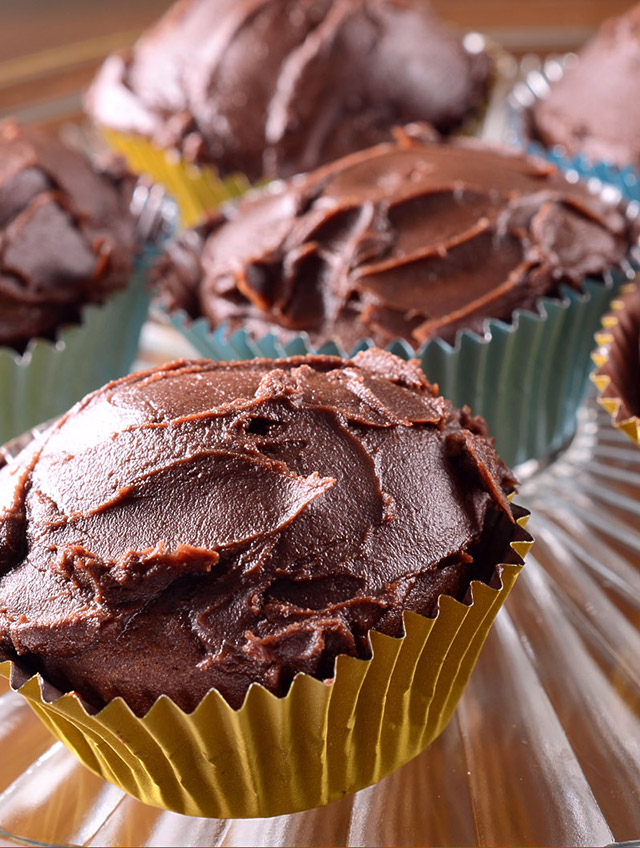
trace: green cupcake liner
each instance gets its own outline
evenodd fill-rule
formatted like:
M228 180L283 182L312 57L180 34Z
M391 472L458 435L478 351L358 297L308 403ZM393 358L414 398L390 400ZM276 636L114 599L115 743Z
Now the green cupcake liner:
M150 295L146 282L148 269L158 252L157 246L147 245L135 261L131 279L126 288L112 296L103 305L89 305L83 308L81 324L63 327L55 342L41 339L33 340L21 356L8 347L0 347L0 444L41 423L62 414L85 395L111 380L126 375L135 358L140 332L148 311Z

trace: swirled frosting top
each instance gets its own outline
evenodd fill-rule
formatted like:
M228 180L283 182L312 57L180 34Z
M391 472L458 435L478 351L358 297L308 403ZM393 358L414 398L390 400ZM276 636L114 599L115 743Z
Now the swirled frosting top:
M437 19L424 0L181 0L129 50L109 57L89 92L86 103L94 119L110 128L141 134L164 148L176 148L186 160L214 164L223 174L239 170L253 180L265 176L286 176L313 168L358 149L389 138L392 125L419 120L432 122L442 132L457 126L482 103L491 64L485 52L468 52L459 37Z
M140 714L163 692L186 710L193 709L210 688L215 687L236 707L253 681L282 696L297 672L331 678L336 655L368 656L370 629L400 636L404 609L432 616L442 592L463 600L472 579L489 581L505 556L514 526L508 499L516 481L496 455L483 421L441 399L416 365L374 349L350 361L328 356L218 364L206 360L176 363L121 379L88 397L0 472L0 657L14 659L65 691L75 689L97 708L119 694Z
M557 294L562 283L578 288L586 275L602 275L627 255L637 235L623 214L578 184L571 184L547 162L476 142L437 144L422 141L423 129L414 125L396 133L398 140L353 154L324 168L252 194L184 235L158 266L160 292L168 309L184 308L192 318L204 315L213 327L226 323L233 329L243 327L256 336L275 331L284 341L305 330L315 345L336 339L347 353L362 338L371 338L380 346L402 337L416 348L435 336L452 342L459 328L482 332L486 318L510 320L516 307L534 309L540 296Z

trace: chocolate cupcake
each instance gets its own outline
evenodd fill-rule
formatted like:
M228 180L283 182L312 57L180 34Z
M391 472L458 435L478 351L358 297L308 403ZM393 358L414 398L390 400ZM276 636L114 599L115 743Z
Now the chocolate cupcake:
M285 343L298 333L305 331L314 347L332 341L348 352L364 337L384 346L400 337L416 350L435 336L452 343L460 329L483 333L486 319L510 321L515 308L533 309L539 297L558 294L563 283L579 289L585 274L600 274L620 263L631 248L631 228L623 214L590 194L585 186L570 184L549 164L477 143L426 144L404 135L398 142L373 147L312 173L253 194L183 236L159 267L160 288L169 310L184 309L191 318L207 317L213 330L226 322L231 332L244 326L256 339L271 331Z
M623 297L612 303L612 311L603 318L603 330L596 336L599 346L593 357L598 367L592 379L600 391L599 402L611 414L614 426L627 434L640 447L640 290L636 284L630 284Z
M324 350L329 343L342 354L372 343L421 357L424 370L459 404L466 403L489 419L500 449L514 463L549 450L548 434L539 448L522 441L520 429L507 420L503 442L504 409L495 409L482 393L486 379L462 386L462 375L452 381L451 358L444 368L438 361L445 349L455 355L467 344L484 346L502 332L514 337L526 314L542 326L549 311L562 310L549 330L552 343L564 345L553 368L554 378L572 381L578 368L582 376L568 405L573 416L588 377L579 357L588 357L588 345L611 288L610 274L630 252L637 236L635 227L621 209L590 193L584 185L570 183L549 163L476 142L431 143L421 140L419 126L399 131L397 140L356 153L317 171L256 192L184 234L159 263L157 274L163 306L201 352L219 358L233 358L250 350L263 354ZM506 393L515 380L517 399L532 354L539 356L538 373L547 366L554 351L523 338L522 359L502 358ZM557 383L545 391L545 403L558 391L564 406L568 387ZM540 427L539 410L526 409L538 434L547 429ZM554 410L551 419L567 435L567 419L558 421ZM559 336L557 320L566 315L569 322ZM599 304L585 316L585 308L593 299ZM575 303L577 315L569 316L569 303ZM588 325L581 332L575 324L586 320ZM557 444L563 433L549 434Z
M469 52L462 39L438 19L424 0L250 0L181 0L129 50L109 57L87 95L87 109L98 125L106 130L106 139L131 158L133 168L144 168L159 180L168 180L190 222L209 205L242 188L237 183L222 184L216 179L242 174L245 183L307 171L366 146L388 139L393 125L417 120L430 122L440 131L448 133L479 112L486 96L491 63L485 51ZM179 168L158 151L171 153L199 170Z
M263 815L320 804L374 781L422 749L448 720L497 609L519 569L525 536L517 523L525 513L509 502L516 480L495 453L484 422L442 400L417 367L380 350L370 350L350 360L317 356L220 364L209 361L180 362L114 382L86 398L0 472L0 658L16 668L14 682L36 673L58 690L56 697L41 690L41 707L52 726L92 768L147 801L198 814ZM280 771L283 784L237 800L223 787L249 778L254 785ZM70 710L82 710L82 725L91 738L104 737L87 758L69 726ZM296 789L297 769L306 769L315 758L306 790ZM359 740L380 721L380 738ZM285 736L285 761L273 755ZM157 748L180 752L158 759Z
M527 119L531 136L549 148L557 146L568 156L583 155L592 162L602 161L621 167L630 165L636 169L640 168L640 3L623 16L606 21L595 38L580 51L577 61L565 70L560 79L552 83L546 96L536 100L528 112Z
M5 440L55 415L109 378L121 376L131 365L148 300L141 281L143 247L130 206L136 180L116 161L100 171L80 154L36 130L19 127L13 120L0 123L0 259L0 439Z

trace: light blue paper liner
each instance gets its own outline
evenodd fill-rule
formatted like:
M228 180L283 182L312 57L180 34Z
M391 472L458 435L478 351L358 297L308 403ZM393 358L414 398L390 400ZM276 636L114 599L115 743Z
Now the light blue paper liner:
M55 342L41 339L33 340L21 356L8 347L0 347L0 444L5 442L40 423L62 414L85 395L111 380L126 375L135 358L140 332L148 311L150 295L146 282L149 268L158 253L158 247L148 244L135 261L130 282L125 289L111 296L101 305L86 305L81 312L81 324L64 326Z
M457 406L468 405L474 413L486 418L500 455L507 464L514 466L533 460L544 461L564 446L575 432L577 411L584 397L593 365L590 358L594 335L600 326L601 317L622 285L634 277L635 269L629 262L628 267L612 271L605 281L586 278L579 293L566 285L558 298L545 297L538 300L536 311L515 310L511 323L488 319L483 336L467 331L460 331L453 346L441 340L432 340L416 352L402 339L390 344L387 349L404 358L418 358L430 381L438 384L442 394ZM334 343L315 348L304 332L286 344L280 344L274 333L255 340L242 330L230 334L225 324L213 331L205 318L191 320L183 310L167 315L173 326L186 337L202 356L218 360L247 359L257 357L278 357L310 353L327 353L345 356L374 345L366 339L348 353ZM608 169L604 181L602 165L590 169L581 162L574 162L575 176L612 183L627 203L640 200L640 188L637 180L629 182L627 170L615 175ZM596 192L603 187L592 183Z

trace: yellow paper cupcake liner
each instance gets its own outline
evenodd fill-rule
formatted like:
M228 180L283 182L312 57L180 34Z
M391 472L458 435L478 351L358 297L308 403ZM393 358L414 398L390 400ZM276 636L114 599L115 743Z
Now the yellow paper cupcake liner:
M224 202L244 194L252 185L243 174L236 174L222 179L214 166L200 166L186 162L174 152L161 149L142 136L129 134L106 128L101 128L101 134L109 146L124 157L130 169L137 174L145 174L164 186L178 204L183 226L190 227L197 223L207 211L215 208Z
M640 288L634 281L621 289L621 297L612 302L610 311L602 320L602 330L596 334L597 349L593 352L592 357L597 366L596 372L592 375L592 379L598 390L598 400L611 416L613 425L634 441L640 447L640 417L633 415L621 395L615 377L615 366L612 360L612 352L624 357L624 348L634 345L637 352L640 336L640 313L638 322L629 327L620 320L628 308L629 298L640 298ZM631 330L633 338L629 339L628 334ZM635 379L639 378L636 372Z
M420 753L445 727L455 708L494 619L515 581L533 540L524 530L529 513L515 506L517 520L507 562L497 566L492 586L473 581L468 605L442 595L435 619L404 612L405 635L397 639L374 631L370 635L372 657L368 660L338 656L334 680L325 683L302 673L296 677L287 696L281 699L254 683L240 709L234 711L215 689L207 694L193 713L187 715L166 696L160 697L143 718L136 717L120 697L93 715L75 692L61 695L38 675L30 677L11 662L0 663L0 674L11 679L12 688L22 694L45 725L92 771L147 804L189 815L227 818L281 815L321 806L375 783Z

